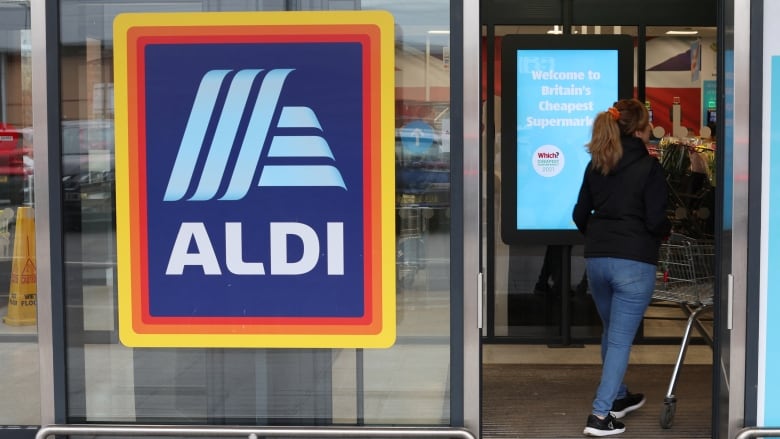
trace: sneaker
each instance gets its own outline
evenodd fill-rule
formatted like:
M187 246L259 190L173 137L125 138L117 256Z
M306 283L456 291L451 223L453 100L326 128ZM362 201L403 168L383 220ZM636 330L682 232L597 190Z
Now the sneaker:
M588 416L586 427L583 432L584 435L601 437L619 434L625 432L625 425L621 422L617 421L610 413L603 420L592 414Z
M616 419L621 419L628 413L638 409L643 406L646 400L645 396L641 393L632 393L628 392L624 398L616 399L613 403L611 413Z

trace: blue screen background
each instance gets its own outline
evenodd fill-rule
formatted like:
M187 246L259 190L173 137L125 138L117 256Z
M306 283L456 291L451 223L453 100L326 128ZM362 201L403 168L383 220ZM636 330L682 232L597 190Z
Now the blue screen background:
M576 230L571 215L581 183L584 170L590 158L585 145L590 139L593 120L598 112L605 111L618 99L618 50L526 50L517 50L517 230ZM557 168L557 174L550 176L540 174L534 166L539 147L546 151L560 151L563 166ZM586 124L582 126L540 126L545 123Z

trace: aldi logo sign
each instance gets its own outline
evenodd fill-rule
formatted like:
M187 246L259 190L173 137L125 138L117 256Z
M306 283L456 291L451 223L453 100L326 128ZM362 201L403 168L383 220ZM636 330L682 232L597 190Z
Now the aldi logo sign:
M345 12L172 13L120 14L114 22L118 263L120 339L132 347L388 347L395 340L394 175L394 43L392 15L380 11Z

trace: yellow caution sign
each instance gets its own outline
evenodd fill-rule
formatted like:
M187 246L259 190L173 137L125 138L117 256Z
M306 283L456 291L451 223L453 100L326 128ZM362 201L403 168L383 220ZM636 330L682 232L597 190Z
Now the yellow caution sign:
M17 219L14 240L8 308L7 315L2 319L5 324L15 326L32 325L36 323L37 311L37 284L35 227L34 210L30 207L18 207L17 212Z

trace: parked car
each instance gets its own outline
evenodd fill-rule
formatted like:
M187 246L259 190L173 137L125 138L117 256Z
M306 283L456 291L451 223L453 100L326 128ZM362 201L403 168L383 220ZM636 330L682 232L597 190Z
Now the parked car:
M30 201L27 186L28 180L32 173L32 144L26 142L28 136L24 133L30 129L18 129L0 122L0 208L18 206Z
M63 206L66 229L81 230L83 226L98 223L113 223L115 211L114 194L114 124L112 120L86 120L66 121L62 123L62 162Z

